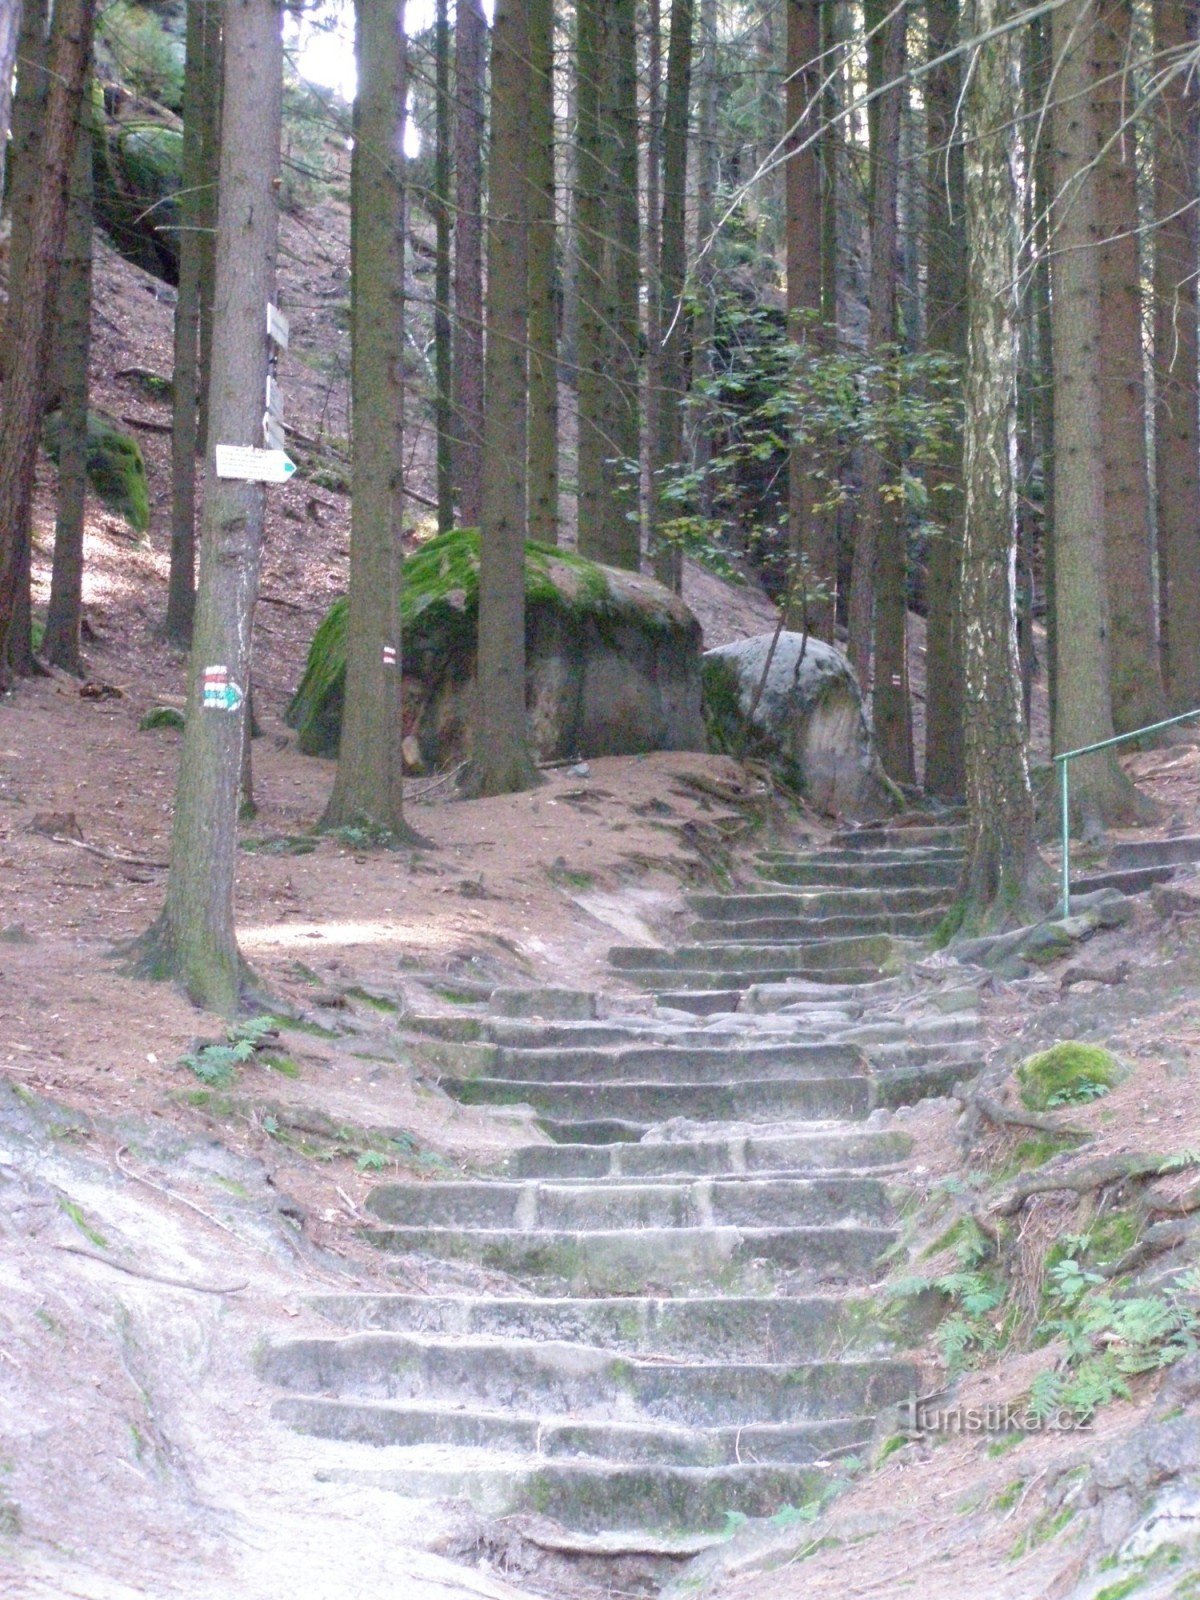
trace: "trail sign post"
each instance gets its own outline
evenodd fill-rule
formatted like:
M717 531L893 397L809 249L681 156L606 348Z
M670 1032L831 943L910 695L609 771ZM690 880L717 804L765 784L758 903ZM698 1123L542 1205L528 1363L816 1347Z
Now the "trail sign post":
M215 449L216 473L219 478L268 483L286 483L297 469L295 464L281 448L268 450L232 445L217 445Z

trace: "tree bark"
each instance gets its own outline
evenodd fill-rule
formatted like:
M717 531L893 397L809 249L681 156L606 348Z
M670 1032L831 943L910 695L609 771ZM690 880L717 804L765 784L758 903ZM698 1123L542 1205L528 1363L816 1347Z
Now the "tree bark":
M171 859L164 910L142 940L135 970L145 976L179 978L193 1002L226 1015L235 1014L249 975L237 947L233 904L239 795L251 645L264 515L264 486L216 476L214 445L260 446L268 351L264 308L273 295L277 238L283 52L280 11L273 0L227 0L224 12L225 64L209 419L210 429L198 592L188 676L188 698L172 834ZM223 668L231 687L227 696L205 694L204 684Z
M485 124L483 94L489 36L480 0L456 0L455 61L456 101L455 154L456 186L454 302L455 338L454 365L455 432L454 471L460 522L467 527L478 526L481 518L484 367L482 160Z
M223 5L210 1L202 7L206 11L198 93L201 146L199 157L202 179L194 201L199 243L199 343L197 380L198 398L198 449L203 457L209 450L208 410L211 391L210 378L212 363L216 249L224 61L223 38Z
M683 452L683 414L687 385L686 364L688 321L683 302L686 273L686 224L688 121L695 9L693 0L673 0L670 8L667 77L663 124L660 305L657 321L662 340L657 356L656 428L651 471L652 515L652 552L655 574L659 581L677 591L680 587L682 563L679 548L662 538L660 530L678 514L678 508L665 497L670 475L679 465Z
M525 560L527 403L526 366L528 253L529 36L529 0L497 0L493 30L488 222L488 274L483 499L480 562L477 692L472 757L464 787L476 796L509 793L531 786L538 779L528 743L525 695Z
M959 0L927 0L928 54L932 66L925 79L928 154L926 347L961 365L966 354L966 245L964 223L963 147L958 123L962 88L962 58L951 53L959 33ZM963 539L962 439L956 430L946 460L927 470L927 482L936 532L930 545L927 579L926 694L924 787L927 793L950 799L965 794L963 707L964 677L960 623L960 586Z
M1100 322L1100 231L1097 211L1095 89L1092 61L1096 15L1094 0L1063 0L1052 21L1054 190L1051 212L1053 350L1055 390L1055 564L1057 733L1060 749L1073 749L1110 738L1114 733L1110 684L1110 629L1105 559L1103 438L1105 411L1101 387ZM1110 749L1077 759L1070 775L1075 817L1089 838L1108 825L1137 818L1138 795Z
M528 495L530 539L545 544L558 543L558 389L554 76L554 9L552 0L530 0L530 124L528 130L529 187L529 382Z
M48 48L48 87L38 149L38 180L29 205L25 261L9 309L6 345L7 365L3 414L0 418L0 687L9 682L9 637L22 591L27 598L31 515L37 449L40 436L45 375L52 356L54 337L53 310L58 271L65 237L70 177L81 102L90 59L94 14L93 0L58 0ZM28 649L27 637L17 643Z
M719 148L718 109L720 82L717 0L700 0L699 31L701 46L695 151L695 199L694 296L697 305L690 331L692 397L685 413L685 442L699 488L697 508L702 519L712 522L716 497L712 471L713 446L710 403L704 390L714 371L716 328L716 277L714 259ZM682 553L677 558L678 575L673 587L682 588Z
M1015 476L1017 367L1018 201L1010 131L1017 121L1017 33L1003 32L975 47L964 106L966 164L964 180L969 270L964 415L965 510L962 573L962 603L967 705L965 758L970 835L963 884L969 925L1019 917L1036 907L1041 866L1036 846L1034 809L1025 750L1016 626L1015 575L1017 533ZM976 0L965 9L966 38L984 34L1010 20L1012 0Z
M80 648L87 478L88 415L93 236L92 114L90 104L81 97L73 160L64 253L57 298L60 386L59 487L51 586L42 651L45 660L69 673L83 676Z
M449 0L435 0L435 87L436 95L434 195L435 249L435 302L434 306L436 471L438 528L441 533L454 527L453 460L453 395L451 299L452 268L451 251L451 176L452 108L450 94L450 49Z
M851 659L863 685L872 684L873 725L881 760L889 776L901 782L914 781L906 640L907 610L905 528L894 499L885 492L891 470L884 441L876 439L864 445L861 510L854 554L849 612ZM870 349L876 362L892 360L896 337L896 266L899 140L904 89L906 18L903 6L890 13L882 0L871 0L867 14L870 25L880 24L871 49L873 87L879 91L871 120ZM886 393L885 378L873 384L872 407L882 406Z
M1133 0L1100 0L1095 37L1098 223L1103 241L1100 251L1101 380L1105 406L1104 451L1105 552L1111 627L1111 682L1114 727L1118 733L1133 731L1166 715L1159 659L1153 576L1153 540L1150 517L1137 182L1135 172L1133 110L1138 89L1126 69L1132 50Z
M1154 228L1153 242L1156 505L1164 678L1170 711L1178 714L1200 705L1200 462L1197 375L1200 352L1197 281L1198 229L1196 205L1200 98L1192 59L1197 43L1197 0L1155 0L1153 15L1156 70L1165 75L1154 106Z
M13 83L22 18L22 0L0 0L0 195L4 191L5 162L12 109Z
M819 0L787 0L785 131L786 176L785 211L787 306L790 341L799 349L824 346L822 269L824 249L820 87L824 70ZM836 552L831 548L832 516L816 511L815 462L799 417L794 419L788 466L788 525L789 579L785 599L789 626L802 629L832 643L836 588Z
M407 75L403 0L360 0L357 21L359 75L352 174L352 396L354 431L351 557L345 697L337 776L321 825L367 827L397 838L403 836L400 592L402 559L404 407L403 400L405 197L403 158Z
M165 631L169 640L182 646L190 643L195 601L196 454L199 441L199 341L200 337L205 167L205 109L207 31L217 23L209 5L192 3L187 6L183 114L182 185L179 197L179 280L174 322L172 442L172 522Z

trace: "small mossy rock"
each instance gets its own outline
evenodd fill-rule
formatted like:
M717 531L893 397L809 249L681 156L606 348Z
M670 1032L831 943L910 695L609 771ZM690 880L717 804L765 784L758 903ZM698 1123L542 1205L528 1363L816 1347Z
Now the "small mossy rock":
M123 100L117 116L105 118L93 141L96 220L124 258L170 284L178 284L178 207L176 197L182 182L182 130L167 110L139 100L130 108Z
M826 813L876 817L892 810L900 797L884 774L873 749L857 679L846 657L828 643L784 630L772 648L774 633L763 634L706 652L703 662L705 717L711 747L737 754L745 752L766 760L803 791L811 806ZM766 680L757 703L753 704L766 669Z
M701 633L699 623L678 597L648 577L595 564L567 550L531 543L526 546L526 698L531 742L544 760L706 748L701 703ZM470 750L477 628L479 535L473 530L453 530L428 541L405 560L401 606L406 738L416 738L426 770L441 770L465 758ZM339 743L345 678L347 601L336 601L316 632L302 679L286 715L305 754L335 756Z
M144 533L150 525L150 500L144 458L136 440L119 429L109 418L98 412L88 412L87 472L90 488L107 508L122 516L137 533ZM57 465L60 445L61 415L57 410L47 418L43 431L43 441L48 454Z
M1029 1058L1018 1068L1017 1075L1022 1102L1030 1111L1043 1111L1063 1105L1083 1103L1108 1093L1125 1075L1118 1059L1102 1047L1075 1041L1059 1043Z
M154 707L144 715L139 723L139 731L152 731L164 729L182 731L185 726L185 715L175 707Z

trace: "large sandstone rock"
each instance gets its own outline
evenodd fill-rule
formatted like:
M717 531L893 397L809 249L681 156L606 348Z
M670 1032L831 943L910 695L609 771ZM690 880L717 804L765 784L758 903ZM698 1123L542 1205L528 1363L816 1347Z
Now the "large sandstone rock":
M706 747L701 704L701 633L699 623L680 599L648 577L591 563L566 550L529 544L526 567L526 696L532 740L539 757L547 760ZM402 612L405 735L418 742L422 767L440 770L464 758L470 749L478 599L478 532L457 530L430 540L405 561ZM288 721L299 729L301 750L313 755L336 755L340 733L345 670L346 601L338 600L324 619L311 647L305 674L289 709Z
M704 659L705 712L712 746L760 755L783 769L815 808L829 814L878 815L891 809L895 795L875 755L857 680L845 656L827 643L786 631L779 636L747 739L747 722L770 652L774 634L763 634L706 652Z

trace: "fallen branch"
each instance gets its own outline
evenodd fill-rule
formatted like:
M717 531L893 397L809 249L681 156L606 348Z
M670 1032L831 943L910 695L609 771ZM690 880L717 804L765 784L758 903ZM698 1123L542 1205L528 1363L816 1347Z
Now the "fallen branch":
M144 418L129 414L122 414L121 420L127 425L140 430L159 434L168 435L172 433L173 427L171 423Z
M165 870L169 869L169 862L130 856L60 834L47 834L43 836L54 842L75 847L103 859L122 865Z
M973 1103L988 1120L999 1126L1013 1126L1090 1141L1094 1136L1086 1131L1061 1122L1055 1118L1021 1109L1009 1108L990 1096L981 1093L973 1096Z
M91 1260L136 1277L165 1285L213 1295L226 1296L242 1292L249 1286L248 1281L226 1286L206 1284L129 1265L104 1254L81 1245L60 1243L53 1246L57 1250Z
M1104 1157L1081 1163L1056 1173L1044 1172L1033 1174L1016 1182L988 1208L996 1216L1013 1216L1027 1200L1038 1194L1069 1191L1082 1195L1114 1183L1163 1175L1165 1156L1132 1154Z

